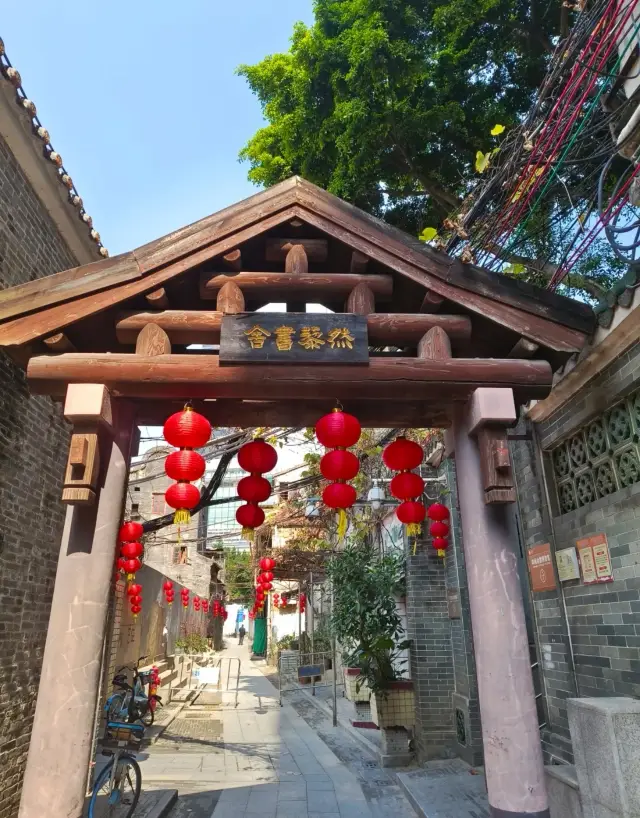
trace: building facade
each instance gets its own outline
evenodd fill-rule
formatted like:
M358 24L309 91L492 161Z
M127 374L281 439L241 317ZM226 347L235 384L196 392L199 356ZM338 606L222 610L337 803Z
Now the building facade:
M0 603L3 614L0 635L0 818L16 815L35 708L65 510L60 501L70 431L62 416L61 406L45 397L30 397L23 370L5 352L0 352ZM23 91L0 47L0 290L34 281L70 267L100 259L99 245L90 237L90 229L72 202L55 164L46 157L49 145L36 135L36 121L21 102Z

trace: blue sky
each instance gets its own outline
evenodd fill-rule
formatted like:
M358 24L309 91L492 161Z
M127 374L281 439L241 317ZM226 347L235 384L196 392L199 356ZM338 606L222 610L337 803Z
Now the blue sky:
M227 2L216 0L184 0L180 3L140 0L89 3L76 0L52 3L30 0L27 15L23 4L4 3L0 29L9 59L20 72L24 86L75 184L111 255L136 247L254 193L257 189L246 180L247 168L237 162L238 151L262 123L258 102L234 71L240 63L255 63L267 54L286 50L295 20L312 21L311 0L286 0Z

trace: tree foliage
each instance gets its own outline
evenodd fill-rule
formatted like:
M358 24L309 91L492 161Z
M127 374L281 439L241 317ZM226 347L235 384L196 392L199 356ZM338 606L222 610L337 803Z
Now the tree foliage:
M251 598L254 586L254 579L250 552L236 549L225 549L224 555L225 561L225 584L229 602L245 602Z
M543 79L559 14L559 4L550 0L391 0L316 0L314 25L295 25L290 52L270 55L256 65L239 68L260 101L267 123L247 143L240 156L250 162L250 179L267 187L296 173L415 234L426 225L438 223L468 191L477 151L493 147L492 129L498 122L509 127L528 109L533 93Z

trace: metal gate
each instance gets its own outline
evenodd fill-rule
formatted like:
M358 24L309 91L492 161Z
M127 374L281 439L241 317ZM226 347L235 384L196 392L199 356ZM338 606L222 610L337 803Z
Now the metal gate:
M315 695L316 689L334 687L338 684L334 676L334 667L331 653L303 653L292 651L281 651L278 662L279 701L281 706L283 694L301 690L308 691Z

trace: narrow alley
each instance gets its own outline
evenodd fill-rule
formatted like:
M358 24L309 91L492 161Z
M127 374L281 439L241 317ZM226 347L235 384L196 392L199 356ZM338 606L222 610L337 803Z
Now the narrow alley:
M331 728L330 718L302 693L288 695L279 707L277 690L250 658L248 647L232 644L222 654L224 659L241 659L241 673L237 709L235 705L235 691L211 692L213 685L206 689L172 721L156 743L140 757L144 793L178 790L179 800L168 814L171 818L236 818L260 815L265 818L410 818L416 814L403 794L394 774L379 768L377 761L342 728ZM155 800L142 798L136 816L151 814L144 805ZM326 732L331 732L331 748L319 736Z

